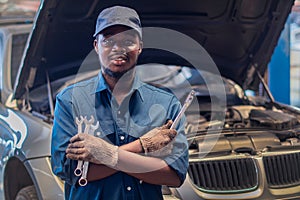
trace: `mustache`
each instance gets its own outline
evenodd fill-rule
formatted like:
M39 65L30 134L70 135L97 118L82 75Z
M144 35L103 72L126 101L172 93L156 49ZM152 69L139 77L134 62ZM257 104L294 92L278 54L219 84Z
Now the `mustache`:
M108 56L108 58L112 60L118 59L122 58L120 59L128 60L128 56L126 52L122 53L115 53Z

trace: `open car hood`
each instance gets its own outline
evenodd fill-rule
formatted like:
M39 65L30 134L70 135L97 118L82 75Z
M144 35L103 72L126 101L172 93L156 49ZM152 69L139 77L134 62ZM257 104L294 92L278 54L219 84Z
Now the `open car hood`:
M187 35L201 44L211 57L224 77L231 79L246 89L256 90L258 86L258 80L255 74L250 73L251 66L255 66L261 74L265 72L276 44L293 4L294 0L200 0L196 1L192 0L183 1L179 0L161 1L121 1L111 0L107 1L93 0L80 1L68 0L61 1L57 0L44 0L41 4L25 55L22 62L14 92L15 98L22 98L25 92L45 84L48 75L50 82L71 75L76 74L82 62L93 49L93 34L97 15L104 8L114 5L126 5L136 9L140 15L143 27L156 27L172 29ZM142 64L148 62L158 62L164 64L183 65L190 66L189 62L184 59L179 59L171 53L144 49L138 63ZM189 51L189 46L182 45L182 49ZM245 83L250 76L252 81Z

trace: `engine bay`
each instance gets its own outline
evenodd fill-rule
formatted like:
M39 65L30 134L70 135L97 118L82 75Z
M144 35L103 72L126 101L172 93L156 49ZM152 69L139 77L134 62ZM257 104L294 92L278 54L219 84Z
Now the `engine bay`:
M198 156L201 154L220 154L247 153L251 155L255 155L261 152L290 148L300 148L300 142L299 138L300 132L299 121L295 115L290 114L291 111L284 112L284 108L280 110L274 107L272 109L268 109L263 106L243 105L229 106L225 112L223 121L219 120L211 120L213 114L206 111L200 111L200 117L195 114L187 114L187 120L186 131L190 146L190 155Z

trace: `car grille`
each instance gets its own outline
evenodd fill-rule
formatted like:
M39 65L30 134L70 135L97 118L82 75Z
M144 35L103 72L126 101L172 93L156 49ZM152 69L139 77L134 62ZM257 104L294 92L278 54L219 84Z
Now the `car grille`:
M253 190L258 186L258 174L254 159L250 158L245 158L241 159L232 159L226 160L208 161L190 162L188 174L195 185L201 190L206 191L204 192L233 193L239 191L239 192Z
M279 187L284 187L288 186L297 185L300 183L300 153L291 153L293 154L288 154L263 157L263 161L267 179L269 186L274 188Z

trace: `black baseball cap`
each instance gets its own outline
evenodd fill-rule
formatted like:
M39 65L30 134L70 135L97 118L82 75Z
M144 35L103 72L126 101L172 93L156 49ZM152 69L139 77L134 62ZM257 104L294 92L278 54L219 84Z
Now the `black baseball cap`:
M121 6L114 6L105 9L99 14L97 19L95 32L93 36L95 37L102 31L107 28L111 26L118 25L123 25L133 29L137 31L138 35L142 38L142 34L141 23L138 15L136 11L130 8Z

